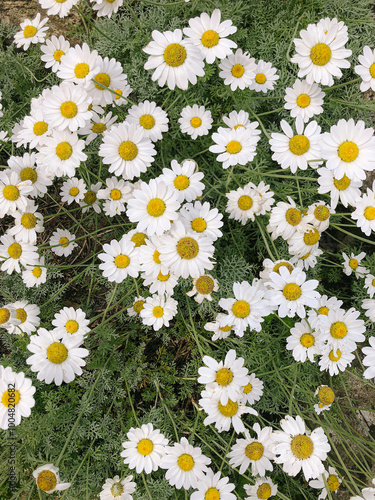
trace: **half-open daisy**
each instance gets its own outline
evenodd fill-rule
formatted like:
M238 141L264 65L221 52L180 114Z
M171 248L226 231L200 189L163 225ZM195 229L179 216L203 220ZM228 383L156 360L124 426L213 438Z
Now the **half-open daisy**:
M61 491L65 490L71 486L71 483L64 483L60 482L59 473L59 468L51 464L46 464L39 467L33 472L33 476L39 489L48 494L54 493L56 491Z
M216 292L219 290L219 286L218 281L208 274L205 274L200 276L193 279L193 289L186 294L191 297L194 296L195 302L202 303L204 299L211 301L213 300L211 294L212 292Z

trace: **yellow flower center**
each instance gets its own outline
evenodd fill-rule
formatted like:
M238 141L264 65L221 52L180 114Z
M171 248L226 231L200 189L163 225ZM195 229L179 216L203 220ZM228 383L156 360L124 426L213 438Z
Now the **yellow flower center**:
M158 280L164 282L168 280L170 276L170 274L169 273L164 275L164 274L160 273L162 272L160 270L159 273L157 277Z
M190 471L194 466L194 460L191 455L187 454L182 454L178 459L178 466L184 471Z
M321 403L325 405L329 405L333 403L335 399L335 395L333 390L330 388L326 386L322 387L318 390L318 397Z
M152 312L153 312L154 317L159 318L163 316L164 310L162 307L158 306L154 307Z
M76 105L73 101L66 101L61 104L60 109L62 116L66 118L70 119L76 116L78 111L78 109Z
M84 196L84 200L86 204L92 204L96 201L97 197L95 192L91 191L87 191Z
M253 203L253 201L251 197L247 195L242 195L238 200L238 207L242 210L246 211L250 209L252 207Z
M289 283L284 286L283 290L283 294L286 299L290 301L292 301L296 300L301 296L302 292L300 286L294 283Z
M264 449L263 445L259 442L254 442L252 443L247 445L245 449L245 453L247 457L251 460L256 461L261 459L263 455L264 451Z
M368 220L374 220L375 218L375 207L369 206L371 207L366 207L364 211L364 217Z
M260 485L257 490L257 495L260 500L267 500L271 495L271 487L268 483L264 483Z
M305 154L309 149L310 147L310 142L308 138L306 136L302 135L294 135L289 141L289 148L292 153L298 156Z
M135 247L139 247L146 244L144 240L148 239L147 235L145 233L137 232L132 236L131 240L135 245Z
M371 64L371 65L369 69L370 74L372 78L375 78L375 63Z
M89 68L88 64L84 63L78 63L75 67L74 71L75 75L77 78L82 79L86 77L89 72Z
M229 142L226 147L226 151L231 154L235 154L239 153L242 149L242 147L239 141L233 140Z
M125 268L130 264L130 260L129 257L123 254L119 254L119 255L115 257L114 262L116 266L116 267L121 269Z
M282 267L286 267L290 273L293 271L294 267L288 262L282 262L275 264L275 266L273 268L273 272L278 272L276 273L280 274L279 269Z
M181 190L187 189L188 186L189 188L190 182L189 178L185 175L179 175L177 176L176 176L173 182L176 189Z
M144 309L144 305L145 301L143 300L139 300L135 302L133 306L134 311L138 314Z
M306 260L311 254L311 252L308 252L307 254L299 258L302 260Z
M357 260L352 258L352 259L349 260L349 267L353 269L353 270L357 269L357 268L359 264Z
M140 125L144 128L148 130L153 128L155 125L155 120L153 116L149 114L145 114L140 117Z
M264 84L265 83L267 79L265 74L261 73L258 73L255 77L255 79L256 83L260 84Z
M229 385L232 382L233 378L233 373L230 369L224 368L221 369L217 371L215 379L218 384L218 385L225 386Z
M311 49L310 56L311 60L314 64L319 66L323 66L329 62L330 61L332 52L330 47L326 44L322 43L318 43Z
M328 208L324 205L319 205L315 208L314 213L314 215L316 219L320 221L324 221L328 219L330 215L330 212Z
M121 94L119 95L115 95L115 100L121 99L119 98L121 97L123 92L121 91L123 90L118 89L114 89L114 92L117 94Z
M232 75L237 78L240 78L244 73L245 69L243 65L239 64L234 64L231 70Z
M51 471L47 470L44 470L38 475L37 482L38 487L43 491L48 492L52 490L56 487L57 483L56 475Z
M207 227L207 225L206 221L202 218L196 218L192 220L191 225L192 229L197 232L200 233L204 231Z
M190 260L191 259L195 258L198 254L199 250L199 246L197 242L197 241L190 237L184 237L179 240L176 248L177 252L181 258Z
M295 226L299 224L302 218L302 212L299 210L295 208L290 208L286 211L285 218L286 220L290 225Z
M341 159L346 162L350 162L354 161L357 157L359 153L359 150L358 145L351 141L345 141L339 146L338 150L338 154Z
M220 330L224 332L227 332L231 330L233 326L231 325L226 325L228 326L220 327L219 328Z
M34 277L38 278L40 277L42 273L42 269L40 267L36 266L35 268L34 266L32 273Z
M328 316L329 308L325 307L327 306L323 306L318 309L319 314L325 315Z
M147 207L147 211L149 215L155 217L159 217L164 214L166 207L165 202L159 198L153 198L148 202Z
M123 492L124 492L124 486L120 483L122 482L115 482L111 487L110 492L113 497L118 498L116 497L121 497ZM106 0L108 1L110 0Z
M44 134L48 129L48 124L44 121L39 121L35 123L33 127L33 131L35 135L40 136Z
M340 179L338 179L334 178L334 184L337 189L341 191L344 190L345 190L350 186L351 182L349 178L345 175Z
M344 322L338 321L331 324L330 331L332 337L336 339L340 339L344 338L347 334L348 331L346 326Z
M54 342L48 347L47 352L47 357L52 363L56 364L60 364L67 359L68 355L68 351L64 344L63 344L59 342Z
M66 330L71 334L76 333L79 327L79 325L77 321L73 320L69 320L65 325Z
M138 149L136 145L133 142L129 141L125 141L120 144L119 149L119 153L122 158L126 161L131 161L136 157L138 153Z
M198 292L199 293L203 295L207 295L211 293L213 291L214 287L214 280L209 276L202 276L197 279L195 286Z
M5 391L2 397L1 401L4 406L9 407L9 403L10 404L14 407L13 405L17 405L19 402L20 398L20 394L18 390L12 390L10 393L8 389L7 391ZM9 399L11 399L10 403Z
M3 190L3 194L4 198L10 201L14 201L18 199L19 197L19 189L16 187L12 185L7 185Z
M320 239L320 235L319 231L315 228L304 233L304 237L303 238L306 245L311 245L309 246L316 244Z
M22 171L20 173L20 177L22 181L30 180L34 184L37 179L37 172L33 169L29 167L22 169Z
M153 259L155 263L160 264L161 264L160 257L160 252L157 250L155 250L153 255Z
M27 318L27 314L25 310L21 308L20 308L16 310L16 316L21 322L21 324L25 322Z
M205 500L220 500L220 493L216 488L212 487L208 489L205 494Z
M314 446L312 441L307 435L301 434L294 437L291 442L291 450L294 455L299 459L307 459L312 455L314 450Z
M6 308L0 308L0 325L6 323L10 318L10 311Z
M78 195L79 193L79 189L76 187L72 187L69 191L69 195L70 195L74 197Z
M34 214L30 213L26 213L22 215L21 219L21 223L25 228L30 229L35 227L37 220L37 219Z
M372 281L372 286L375 287L375 277Z
M8 248L8 254L11 258L15 259L19 259L22 253L22 249L21 245L17 243L12 243Z
M96 134L102 134L107 128L105 124L101 123L94 123L92 127L92 132Z
M209 31L204 32L201 38L201 42L204 47L210 48L217 45L219 41L219 36L217 32L212 30L207 30Z
M313 335L309 334L303 334L300 339L300 342L303 347L308 348L314 345L315 341L315 339Z
M34 36L37 32L37 28L33 26L29 25L24 28L23 34L25 38L30 38Z
M221 414L226 417L232 417L237 414L238 408L238 403L229 399L228 398L228 402L226 405L222 405L219 400L218 405L218 409Z
M341 356L341 352L338 348L336 352L336 354L334 350L331 350L329 354L329 359L334 362L340 360Z
M310 104L311 100L308 94L300 94L297 98L296 102L299 107L304 108L308 106Z
M63 161L68 159L72 156L73 150L72 146L67 142L62 142L57 145L56 150L56 155Z
M244 125L240 124L236 125L235 125L234 129L236 130L241 127L245 128L246 130L246 127Z
M66 53L61 50L57 50L55 51L53 56L56 61L61 62L61 57Z
M252 390L252 386L249 382L245 387L244 385L243 392L245 394L249 394Z
M198 117L193 117L190 122L190 124L193 128L197 128L201 126L202 122L202 120Z
M174 44L169 44L166 48L164 52L164 59L166 64L173 67L177 67L181 65L186 61L187 53L185 49L182 45L177 43L172 43Z
M137 445L137 449L140 454L144 456L148 455L152 452L154 447L153 442L149 439L143 439L139 441Z
M60 237L59 243L61 246L66 247L69 245L69 241L68 238L64 237L62 237L61 239Z
M250 313L250 306L247 301L241 300L239 300L234 303L232 307L232 311L235 316L239 318L243 318L247 317Z
M93 78L99 83L94 83L95 87L100 90L106 90L100 85L102 85L105 87L109 87L111 80L110 76L108 74L104 73L99 73Z
M110 193L110 198L113 200L119 200L121 197L121 191L117 189L112 189Z
M329 475L329 477L327 479L327 483L329 490L334 492L339 488L340 484L340 483L337 476L335 475Z

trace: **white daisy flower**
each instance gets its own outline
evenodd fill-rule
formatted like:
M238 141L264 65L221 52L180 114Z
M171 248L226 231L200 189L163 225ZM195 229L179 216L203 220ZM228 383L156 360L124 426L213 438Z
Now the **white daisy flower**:
M314 396L318 396L319 403L314 405L314 409L318 415L324 411L326 411L330 409L335 399L335 394L333 390L329 387L325 385L321 385L315 390Z
M241 403L246 404L252 405L259 400L263 394L263 388L264 384L260 379L255 376L255 372L247 376L247 383L242 389L242 396Z
M316 248L316 244L315 246L311 248L309 252L302 256L299 254L293 256L290 261L294 266L303 270L307 270L316 266L317 262L317 257L323 254L323 250Z
M189 82L194 85L197 83L197 76L204 77L204 55L190 40L182 38L182 32L179 28L173 31L166 31L162 33L156 30L151 31L153 40L146 46L142 50L150 56L144 66L146 70L153 69L155 70L152 76L152 81L158 81L159 86L163 87L167 83L169 89L173 90L176 86L183 90L187 90Z
M291 335L287 339L286 349L292 351L293 356L296 361L305 362L308 357L311 362L314 362L314 356L320 354L320 350L315 333L305 319L302 322L296 323L290 331Z
M132 482L133 476L131 475L122 480L121 481L119 476L115 476L113 479L109 478L105 482L99 495L100 500L133 500L133 496L131 494L135 492L136 487L136 483Z
M121 63L112 58L105 57L104 59L99 55L96 62L98 67L97 68L87 85L87 92L89 97L92 98L93 105L105 106L112 103L114 100L114 94L110 91L119 88L124 88L127 84L127 76L123 73L123 69Z
M56 312L52 321L52 325L55 327L53 331L59 339L65 337L63 336L69 337L69 335L73 337L79 336L85 337L91 329L88 326L90 322L86 317L86 313L79 308L75 309L72 307L65 307L57 313Z
M164 297L160 295L154 295L147 298L140 313L143 324L153 327L154 331L158 331L164 326L169 327L169 322L174 318L177 313L177 308L178 302L171 297Z
M185 294L191 297L194 296L194 300L199 303L202 303L204 299L212 301L211 293L219 291L219 285L218 281L208 274L205 274L193 279L193 289Z
M97 199L97 194L101 187L103 183L99 182L95 184L92 184L88 190L84 194L84 199L78 203L82 207L82 213L86 212L92 208L94 209L96 213L100 213L101 209L98 198Z
M375 293L375 276L371 274L367 274L367 276L365 276L365 282L364 286L367 290L368 295L369 293L370 298L374 298L373 297Z
M222 322L222 326L228 325L232 325L235 334L241 337L249 325L250 330L261 331L261 324L264 320L264 317L269 315L271 312L269 300L265 298L266 290L260 282L259 283L250 285L246 280L240 283L236 282L233 285L233 293L236 298L222 298L219 302L220 307L227 311L227 316Z
M0 142L9 142L10 138L6 136L9 134L7 133L9 132L5 131L0 130Z
M252 183L248 183L249 186L253 187L257 195L258 207L256 211L255 210L255 215L264 215L270 211L272 206L275 201L273 197L274 193L273 191L269 190L270 186L265 184L262 180L257 186Z
M215 62L216 57L222 59L233 53L231 50L237 48L237 44L226 37L233 34L237 31L237 27L233 26L231 20L220 22L221 18L221 13L220 9L215 9L210 17L207 13L202 13L199 17L191 18L189 21L190 28L184 28L183 31L188 38L203 54L207 63L211 64Z
M260 271L259 276L261 280L265 283L267 283L270 279L270 273L273 272L279 273L280 266L281 267L286 267L289 271L290 273L294 268L294 266L289 262L291 261L282 260L272 261L269 259L265 259L262 264L264 269Z
M365 299L362 303L362 308L366 310L365 315L366 316L371 320L369 321L375 322L375 299Z
M134 298L133 305L129 308L127 310L128 315L131 317L139 316L142 309L143 309L146 298L139 296Z
M270 461L275 458L274 454L270 451L270 446L274 444L271 436L272 432L272 427L264 427L262 430L258 423L254 423L253 428L257 436L256 438L251 438L249 431L247 429L244 431L245 439L237 439L231 450L226 457L230 459L229 464L233 467L240 467L239 471L242 475L248 468L251 464L251 474L254 476L258 475L263 476L265 475L266 471L272 471L273 467Z
M309 223L311 220L311 216L304 216L302 211L298 209L293 199L288 196L288 203L284 202L278 202L271 210L269 224L267 227L267 231L271 233L272 240L280 236L285 240L287 240L297 231L302 232L312 227Z
M33 189L31 185L31 181L29 180L20 181L16 172L12 171L0 171L0 217L2 218L8 215L12 215L16 210L25 211L28 201L28 199Z
M238 88L241 90L248 88L255 78L257 65L254 58L250 58L248 52L243 52L242 49L237 49L235 53L228 56L220 61L219 66L220 71L219 76L224 79L224 85L230 85L232 91L234 91Z
M30 116L25 116L23 120L22 127L17 136L17 147L29 145L30 149L36 148L43 145L46 137L51 136L51 128L45 118L44 108L38 108L31 111Z
M127 434L128 441L123 442L122 445L125 449L120 454L124 459L124 463L128 465L130 469L136 469L136 471L139 475L143 470L147 475L154 471L158 470L162 458L165 454L168 443L168 439L161 433L159 429L154 429L152 423L141 425L141 428L131 428Z
M312 227L303 232L299 232L297 231L289 238L288 243L289 247L288 252L292 255L296 255L300 258L305 256L309 253L316 251L318 247L320 239L320 232L316 228Z
M282 169L286 169L290 167L291 173L296 173L297 169L306 170L310 165L313 169L324 162L318 161L321 157L320 144L321 128L316 121L312 121L305 127L301 117L297 116L295 124L296 132L295 135L292 128L285 120L281 120L280 125L285 134L276 133L272 133L269 142L271 149L273 152L272 159L279 163ZM311 166L310 162L313 162Z
M323 474L317 479L308 481L309 486L315 489L320 489L322 490L319 496L318 495L318 500L323 500L327 497L328 493L327 488L332 493L337 492L342 481L338 476L337 473L333 467L329 467L327 472L326 469Z
M208 415L204 421L204 425L209 425L213 423L218 432L229 431L232 425L236 433L240 433L245 431L245 427L241 419L242 415L248 413L257 416L258 414L253 408L244 405L238 401L229 399L226 405L223 405L220 401L220 394L214 394L212 390L204 390L201 394L201 399L199 400L199 404Z
M93 7L94 11L97 11L97 16L99 17L103 17L105 16L109 18L111 17L113 13L117 13L119 8L123 5L123 0L89 0L93 3L94 3Z
M212 270L214 265L211 261L213 257L214 249L211 238L186 230L181 222L177 221L172 227L169 233L161 236L160 257L159 257L162 264L173 273L184 278L199 276L207 271Z
M333 77L341 78L342 73L340 68L350 68L350 63L345 59L351 56L352 51L345 48L348 37L347 31L343 30L339 24L332 24L326 33L325 27L312 24L308 25L307 29L300 31L301 39L294 38L296 53L291 59L291 62L299 64L298 78L306 77L307 83L311 84L315 82L323 85L332 86L334 82Z
M352 118L347 121L343 119L339 120L336 125L332 125L329 132L325 132L321 137L321 150L322 158L326 160L326 167L334 172L335 177L341 179L345 174L349 179L358 180L364 180L366 177L366 171L373 171L375 168L375 159L374 155L375 147L375 140L373 128L365 128L365 122L360 119L356 124Z
M362 232L368 236L370 236L372 231L375 231L375 182L374 182L371 190L367 187L367 193L362 195L362 197L358 197L355 202L356 209L351 215L352 219L356 221L357 226L362 230Z
M34 203L33 201L29 201L24 211L17 211L12 214L14 218L14 223L15 225L8 230L8 234L14 237L16 241L34 245L37 240L37 234L44 232L43 217L41 213L37 212L38 207Z
M200 203L202 202L197 201L193 204L189 203L184 204L179 213L179 219L183 224L187 230L192 230L197 233L210 238L214 242L223 235L220 229L223 225L222 220L223 216L216 207L212 209L209 202Z
M202 360L206 366L198 368L198 372L200 376L196 381L201 384L207 384L206 388L219 397L221 404L226 405L229 399L236 401L241 394L241 389L247 382L248 369L244 367L244 360L242 357L236 358L236 351L232 349L226 353L224 361L217 362L214 358L205 355Z
M54 35L52 35L51 38L46 40L45 45L42 45L40 48L43 53L41 59L45 64L45 68L51 68L52 71L56 73L60 65L61 60L61 56L66 54L70 47L70 43L61 34L58 38ZM67 0L72 1L74 0Z
M375 378L375 337L373 336L369 338L369 342L370 346L365 346L367 347L362 348L362 353L364 354L363 363L364 366L368 367L364 372L363 374L364 378L369 379Z
M10 329L19 325L20 325L21 321L21 320L17 318L17 313L16 309L13 304L8 304L6 305L1 307L0 310L0 328Z
M128 104L129 102L127 99L128 95L129 96L133 89L128 84L124 84L121 89L117 88L113 89L115 93L112 93L113 96L112 107L116 107ZM119 0L115 0L116 2Z
M71 483L61 483L59 476L59 468L54 466L53 464L47 464L37 468L33 473L33 477L35 478L37 487L46 493L50 494L56 491L61 491L65 490L71 486Z
M244 485L244 488L248 496L245 500L251 500L268 499L276 495L278 490L277 487L270 478L262 477L257 478L254 485Z
M100 135L101 137L106 131L110 132L111 126L115 123L117 119L116 115L112 117L112 112L108 112L106 116L99 116L96 112L92 111L91 122L84 127L79 129L78 132L81 135L87 135L85 142L86 146L89 144Z
M212 341L215 341L219 339L225 339L231 334L233 326L229 325L221 326L222 320L228 316L222 313L219 313L216 318L214 322L209 322L204 325L204 329L207 331L213 332Z
M212 469L208 469L204 480L197 480L196 484L192 486L198 490L191 494L190 500L213 500L217 499L224 500L236 500L236 495L231 492L235 489L235 485L229 482L229 477L224 477L220 479L221 472L214 473Z
M306 315L305 306L315 309L318 305L319 292L315 290L319 283L317 280L312 280L306 281L306 274L301 269L297 268L290 272L284 267L280 267L279 272L270 272L270 280L267 284L271 289L266 294L266 298L269 299L270 303L278 307L278 313L281 318L288 316L293 318L296 314L303 319Z
M256 92L260 92L267 93L269 90L273 90L277 80L280 78L276 73L277 69L273 67L271 62L266 62L262 60L259 60L255 68L255 76L249 87L250 90L255 90Z
M154 102L150 102L147 100L137 105L133 105L128 111L128 115L125 121L130 124L135 124L143 128L144 136L155 142L162 139L162 134L168 131L168 124L169 120L166 112Z
M333 171L325 167L321 167L317 171L319 175L318 181L319 185L318 189L318 193L322 194L329 193L331 197L331 208L335 209L339 201L346 207L349 205L355 207L356 205L356 200L361 194L360 188L362 185L362 181L350 179L345 175L340 178L335 176Z
M361 491L362 496L360 496L350 497L350 500L374 500L375 496L375 488L363 488ZM375 481L373 478L372 484L374 484L375 486Z
M70 204L74 201L78 203L78 202L83 200L85 193L87 190L84 180L73 177L64 182L60 191L61 201Z
M103 163L110 165L109 172L118 176L122 175L126 179L132 180L135 177L139 177L141 173L144 173L154 160L156 151L150 139L144 136L143 128L136 125L124 122L118 125L112 126L110 131L104 134L103 141L99 149L99 154L103 159Z
M29 48L31 44L36 44L44 42L46 36L46 32L49 28L45 25L48 21L48 17L41 20L41 15L39 12L33 20L25 19L20 25L22 31L16 33L14 37L14 42L17 48L22 47L25 51Z
M290 111L292 119L300 116L305 123L309 121L314 116L323 113L323 106L325 94L316 83L308 83L304 80L302 81L297 79L291 88L286 88L285 90L286 94L284 98L285 102L284 108Z
M348 29L346 25L345 25L343 21L339 21L335 18L331 19L327 17L327 18L322 19L317 23L317 27L322 27L326 36L330 36L328 32L332 29L336 29L338 35L348 35Z
M302 468L304 476L307 481L311 478L316 478L325 471L322 461L326 460L328 453L331 448L328 442L326 435L321 427L314 429L311 433L307 430L304 422L300 416L292 417L288 415L279 423L283 431L275 431L271 434L275 444L272 451L276 454L275 463L282 464L284 472L293 477L297 475Z
M362 252L355 256L353 251L349 257L344 251L342 254L344 260L343 264L344 268L343 271L348 277L354 272L357 279L365 277L365 274L369 273L369 270L364 267L360 265L362 260L366 257L366 253Z
M150 293L153 294L172 296L174 292L174 289L178 283L178 277L170 273L162 274L160 271L157 276L153 277L147 274L143 276L144 280L143 285L149 288Z
M363 54L358 55L358 59L360 64L355 66L354 70L362 79L360 90L364 92L370 89L375 91L375 48L373 51L369 46L365 46L363 50Z
M80 163L87 160L87 155L83 151L85 144L83 140L79 140L77 133L75 132L53 130L51 136L45 139L45 143L40 149L36 156L37 161L46 171L47 175L60 177L66 175L72 178L75 174L75 170L80 166Z
M17 301L13 303L13 306L16 310L16 318L20 321L18 325L14 324L10 324L7 328L9 333L18 334L25 333L29 335L33 332L39 327L40 321L39 315L40 313L40 308L35 304L31 304L26 300L21 301Z
M314 203L308 207L307 215L312 215L313 217L310 223L320 232L322 232L329 228L329 223L330 215L336 211L333 209L323 201L319 201Z
M230 214L229 219L239 220L244 226L248 220L255 221L255 214L259 209L259 198L255 189L249 183L242 188L240 186L237 190L233 190L225 194L228 199L225 211Z
M180 442L166 448L166 455L161 459L160 468L167 469L165 477L171 486L174 486L178 489L184 488L186 490L196 485L198 480L205 480L205 475L209 470L207 466L211 463L211 459L202 454L201 448L191 446L185 437L182 437Z
M151 179L148 184L143 182L139 190L134 190L128 202L127 215L130 221L138 223L137 228L140 231L145 231L150 237L154 234L160 235L169 230L173 221L178 219L177 211L181 205L178 200L178 196L174 188L157 179Z
M103 210L106 215L112 217L125 211L125 203L127 203L131 197L132 190L128 182L122 179L118 179L114 176L106 179L106 189L100 189L97 193L97 198L101 200L105 200L103 206Z
M7 272L7 274L12 274L14 270L19 274L21 271L20 265L24 266L29 265L34 265L38 258L37 247L23 242L18 242L10 235L6 233L0 237L0 253L1 271Z
M320 371L329 371L330 376L338 375L340 371L345 371L346 367L351 365L352 361L355 359L355 355L351 353L347 352L343 352L338 349L333 349L329 346L322 350L321 355L319 362Z
M42 257L38 260L36 260L34 265L25 265L25 269L22 273L22 279L27 288L30 288L34 286L39 287L41 284L46 282L47 268L43 267L45 262L44 261L44 257Z
M94 76L97 72L99 67L98 58L98 53L96 50L90 51L89 46L84 42L81 47L78 43L75 47L70 47L66 54L61 56L60 65L57 72L57 76L63 80L76 83L77 84L86 85Z
M38 0L40 4L43 9L48 9L47 12L48 15L59 15L60 18L66 17L69 13L71 9L79 0Z
M56 255L65 257L69 256L78 245L78 244L73 241L76 237L75 235L66 230L58 228L57 230L53 232L50 238L49 242L51 249Z
M140 269L138 253L135 249L134 243L124 238L119 241L113 240L108 244L104 244L103 247L104 253L99 254L98 258L104 262L99 265L99 269L103 271L103 276L112 282L120 283L129 276L134 278L138 277L139 271Z
M180 125L181 132L190 135L193 140L200 136L207 135L212 127L213 118L212 120L211 110L206 110L204 106L197 107L199 106L196 103L192 106L187 106L181 110L181 114L178 122Z
M145 240L145 245L142 245L139 249L139 260L142 272L147 276L154 279L160 274L158 273L165 275L169 273L169 270L167 266L164 266L160 260L160 249L162 242L159 236L155 235Z
M213 133L212 140L216 143L208 148L211 153L220 153L215 160L223 163L222 167L226 170L229 166L244 165L253 160L256 155L256 147L259 137L253 135L251 129L246 129L241 127L234 130L229 130L220 126L217 133Z
M18 426L21 422L21 417L29 417L31 414L31 409L36 405L33 396L36 390L32 383L32 379L26 378L23 372L17 373L5 369L0 379L0 425L1 429L6 430L9 428L9 423L12 416L12 426Z
M74 380L75 376L82 374L82 367L87 363L82 359L90 354L87 349L80 347L83 342L83 337L79 335L78 336L66 335L61 338L55 331L48 331L43 328L39 328L37 335L32 335L27 349L33 353L26 361L27 364L31 365L30 370L37 373L37 380L44 381L47 385L53 382L57 385L61 385L63 381L68 383Z
M26 153L21 157L11 156L8 160L8 164L11 170L17 173L18 178L18 182L30 181L32 189L28 194L31 198L38 197L42 197L46 194L48 186L52 185L52 176L49 175L42 166L36 165L36 153Z
M203 173L197 171L197 165L194 160L185 160L180 164L175 160L171 160L171 169L163 168L163 173L158 177L168 186L172 186L180 203L186 201L190 202L198 197L202 196L205 185L201 181L204 177Z

